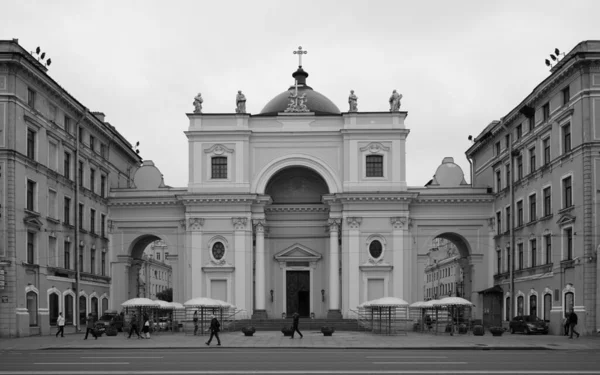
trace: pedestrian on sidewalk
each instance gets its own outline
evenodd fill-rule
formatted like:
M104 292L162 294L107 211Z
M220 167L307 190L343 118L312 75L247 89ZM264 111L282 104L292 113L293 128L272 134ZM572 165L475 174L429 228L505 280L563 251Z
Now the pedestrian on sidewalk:
M145 315L144 318L143 331L142 331L146 339L150 339L150 323L148 315Z
M569 320L570 330L570 334L569 339L573 339L573 334L574 332L577 336L578 339L580 335L575 329L575 325L576 326L578 322L578 318L576 313L574 311L572 308L568 318Z
M63 316L62 312L60 312L58 317L57 320L58 332L57 330L56 337L58 337L60 333L61 338L62 337L64 337L64 333L65 319Z
M221 346L221 342L218 333L220 330L220 324L214 314L212 315L211 316L210 331L210 335L209 340L205 344L209 346L213 338L213 336L217 339L218 343L217 346Z
M89 313L87 318L86 321L86 333L84 339L85 340L87 340L89 332L90 334L90 331L96 340L97 340L98 337L95 331L94 326L94 319L92 313Z
M562 322L563 327L564 331L564 336L569 336L570 323L569 322L569 314L568 312Z
M292 316L293 318L293 322L292 333L290 339L293 339L294 337L294 333L297 332L300 336L300 338L303 338L303 336L298 327L299 325L299 315L296 311Z
M137 324L137 318L136 314L133 314L130 320L130 329L128 339L131 338L132 333L135 332L138 338L139 339L143 338L140 335Z
M196 310L193 315L194 333L194 335L197 335L198 327L199 329L198 315L198 311Z

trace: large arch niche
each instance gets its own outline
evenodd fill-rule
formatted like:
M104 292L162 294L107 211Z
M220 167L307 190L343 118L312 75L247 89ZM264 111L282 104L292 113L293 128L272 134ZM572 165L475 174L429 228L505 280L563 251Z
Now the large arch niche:
M302 167L288 167L276 173L268 182L265 189L265 194L270 196L274 205L281 204L321 204L323 194L329 194L329 189L325 180L316 172L310 168Z
M128 299L133 298L140 297L141 291L144 286L142 284L144 280L140 280L140 271L143 264L143 253L146 248L155 241L163 239L153 234L147 234L139 237L132 242L129 250L130 258L131 258L128 279Z

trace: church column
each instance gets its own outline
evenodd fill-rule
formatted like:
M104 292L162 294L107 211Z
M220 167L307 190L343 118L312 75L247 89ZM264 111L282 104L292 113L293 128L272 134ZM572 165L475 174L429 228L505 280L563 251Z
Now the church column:
M404 226L406 222L406 218L402 217L393 217L389 219L393 229L392 233L393 247L392 245L393 253L393 290L392 295L405 300L405 295L408 295L405 290L404 275L406 271L404 267L404 259L405 255L404 250Z
M205 292L203 292L203 283L202 258L203 247L202 240L202 227L204 224L204 218L193 217L195 218L188 218L188 231L191 232L191 243L188 252L186 252L189 256L187 260L189 263L191 270L191 286L191 294L190 298L194 298L206 296Z
M252 318L255 319L266 319L265 296L265 260L264 237L264 220L254 220L256 239L255 276L256 287L255 294L255 306Z
M347 296L348 294L348 309L356 309L359 304L360 288L359 260L360 258L360 230L359 228L362 221L362 217L347 217L347 223L349 228L348 233L348 274L349 278Z
M234 226L234 256L235 262L234 287L235 299L232 299L235 305L240 308L248 310L251 306L247 306L246 297L247 280L246 279L247 272L246 261L247 254L246 243L246 228L248 220L246 217L236 217L231 219Z
M327 315L327 319L341 319L342 317L340 307L340 290L339 267L339 236L338 232L341 221L338 219L329 219L330 243L330 258L329 281L329 310Z

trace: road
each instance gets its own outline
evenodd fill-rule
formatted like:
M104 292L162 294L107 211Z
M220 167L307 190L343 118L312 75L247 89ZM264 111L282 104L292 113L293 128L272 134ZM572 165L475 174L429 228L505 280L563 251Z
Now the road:
M508 350L441 350L351 349L234 349L212 346L199 349L111 349L8 351L0 352L0 375L11 374L58 374L62 375L77 374L200 374L415 374L600 374L598 362L598 351Z

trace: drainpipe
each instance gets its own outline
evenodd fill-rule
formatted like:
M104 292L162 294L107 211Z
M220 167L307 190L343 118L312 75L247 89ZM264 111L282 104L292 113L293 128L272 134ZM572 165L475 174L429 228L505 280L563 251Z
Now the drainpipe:
M511 303L509 320L515 316L515 308L516 304L515 297L515 279L514 275L515 253L515 237L514 224L515 218L514 203L514 167L513 144L512 136L506 124L502 124L507 131L509 138L509 155L510 181L508 181L510 189L510 222L508 223L509 227L510 243L510 262L509 267L510 289L510 299Z

